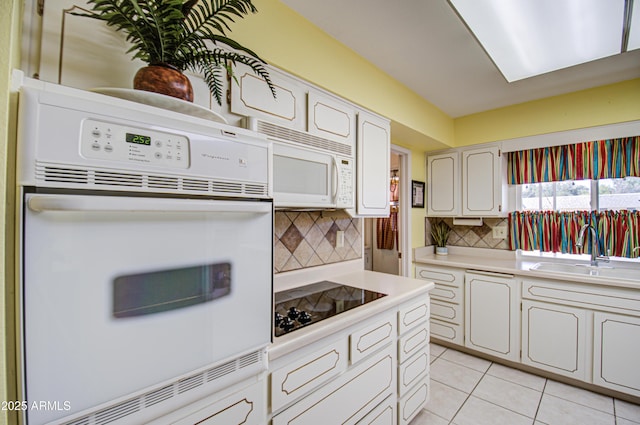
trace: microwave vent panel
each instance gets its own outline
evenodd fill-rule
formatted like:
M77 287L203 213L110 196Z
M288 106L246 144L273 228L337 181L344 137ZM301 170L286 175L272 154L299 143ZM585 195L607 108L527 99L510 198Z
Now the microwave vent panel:
M331 140L320 137L304 132L292 129L267 122L259 120L257 128L258 132L277 139L326 151L350 157L354 154L352 145Z

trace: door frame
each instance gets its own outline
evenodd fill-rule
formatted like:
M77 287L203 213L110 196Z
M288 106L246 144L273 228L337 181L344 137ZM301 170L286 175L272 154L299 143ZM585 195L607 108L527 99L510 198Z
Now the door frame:
M411 185L411 178L412 174L411 167L411 151L405 148L392 144L391 151L400 157L400 202L399 206L400 212L400 219L399 248L402 256L401 263L400 276L410 277L412 260L411 243Z

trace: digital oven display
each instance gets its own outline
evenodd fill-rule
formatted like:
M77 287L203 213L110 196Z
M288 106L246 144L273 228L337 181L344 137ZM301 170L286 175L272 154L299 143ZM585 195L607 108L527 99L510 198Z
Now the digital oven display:
M126 142L141 145L151 146L151 137L143 135L136 134L130 133L126 133Z

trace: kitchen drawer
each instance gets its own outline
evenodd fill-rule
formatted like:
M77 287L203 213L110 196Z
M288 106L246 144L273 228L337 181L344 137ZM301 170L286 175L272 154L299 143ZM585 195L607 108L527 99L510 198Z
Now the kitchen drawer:
M439 283L436 282L434 288L430 292L430 296L432 300L439 300L459 304L463 303L463 286L450 286Z
M429 399L429 379L427 375L425 380L416 387L415 387L405 396L401 398L398 403L398 425L408 425L411 421L421 410L425 406Z
M348 343L346 337L341 339L309 355L299 358L291 355L292 360L287 362L287 366L281 368L271 373L270 387L271 401L271 411L275 412L284 406L315 389L328 380L346 370L348 366Z
M464 306L461 304L455 304L431 300L431 318L435 318L444 321L450 322L456 324L462 325L464 322Z
M356 425L396 425L397 421L396 402L396 397L391 396L381 403L361 420Z
M430 300L429 296L427 295L422 297L419 301L404 305L400 307L398 315L398 333L401 335L410 329L425 321L429 318L430 306L429 307Z
M454 343L460 345L464 345L464 337L463 326L460 324L455 324L446 322L436 319L432 318L430 321L430 333L432 338L440 339Z
M597 285L590 285L544 280L524 279L522 287L522 298L587 308L627 314L635 314L640 313L640 292L636 289L609 287Z
M403 363L407 359L428 345L429 339L428 322L424 322L421 326L417 327L401 337L398 341L398 359L399 363Z
M446 268L442 268L430 266L429 267L421 266L416 266L416 277L422 279L432 281L437 284L441 284L455 287L462 288L464 284L464 270Z
M272 425L343 424L348 425L357 423L382 402L395 393L397 386L396 380L395 351L389 344L386 348L367 358L305 398L273 417Z
M351 363L354 364L383 347L395 339L396 329L394 314L390 313L385 315L380 319L350 334L350 353Z
M400 365L398 369L398 393L399 397L403 396L413 387L425 380L429 373L430 368L429 359L430 357L428 347L426 345L424 348Z

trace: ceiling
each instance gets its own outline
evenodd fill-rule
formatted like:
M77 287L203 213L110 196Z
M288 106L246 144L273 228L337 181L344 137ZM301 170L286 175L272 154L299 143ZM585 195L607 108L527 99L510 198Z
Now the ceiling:
M433 104L453 118L542 98L604 85L640 77L640 49L514 82L508 83L446 0L281 0L288 6L330 35Z

